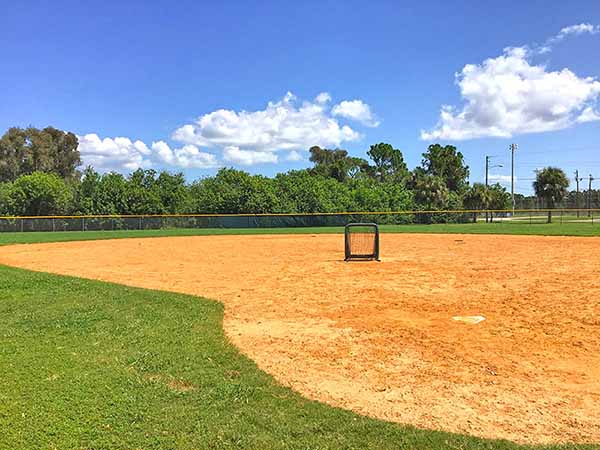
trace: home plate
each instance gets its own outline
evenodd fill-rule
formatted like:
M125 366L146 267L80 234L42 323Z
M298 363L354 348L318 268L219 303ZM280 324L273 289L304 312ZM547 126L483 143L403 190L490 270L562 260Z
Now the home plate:
M482 316L455 316L451 318L453 319L453 320L470 324L476 324L481 322L486 319Z

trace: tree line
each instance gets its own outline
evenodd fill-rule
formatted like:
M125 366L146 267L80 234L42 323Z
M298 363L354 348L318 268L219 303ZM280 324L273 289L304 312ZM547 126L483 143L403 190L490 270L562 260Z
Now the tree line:
M488 187L480 183L468 184L469 169L461 152L452 145L431 144L423 154L420 165L412 170L408 169L401 151L386 143L372 144L367 152L368 159L353 157L344 149L327 149L316 146L309 149L312 167L266 177L231 168L223 168L214 175L187 183L182 173L139 169L127 175L114 172L100 174L90 166L79 172L81 163L76 135L50 127L41 129L31 128L10 128L0 139L0 216L32 215L97 214L256 213L313 213L320 212L421 210L434 211L464 209L505 209L510 207L510 196L499 183ZM564 186L550 194L541 189L538 196L548 205L555 206L568 195L560 174L550 180L550 184ZM561 169L548 168L554 174ZM449 220L444 216L439 216L438 220Z

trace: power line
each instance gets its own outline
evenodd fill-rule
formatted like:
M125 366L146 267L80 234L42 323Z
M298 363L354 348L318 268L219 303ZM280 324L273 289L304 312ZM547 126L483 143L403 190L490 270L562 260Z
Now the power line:
M570 153L582 151L586 151L595 152L600 151L600 148L596 147L573 147L571 148L550 149L535 151L528 151L524 154L529 155L539 154L556 153L564 153L568 152Z
M600 161L577 160L572 160L568 161L561 161L559 165L574 164L598 165L600 165ZM527 167L545 165L549 163L544 162L540 162L524 161L525 162L520 162L520 166L529 166Z
M496 155L493 156L489 155L485 155L485 183L486 187L491 181L504 185L510 183L512 206L514 211L515 205L515 186L518 185L519 189L522 193L534 192L531 182L536 180L536 178L524 177L515 177L515 152L518 148L517 144L509 144L511 163L511 168L510 181L507 176L499 174L493 175L489 175L489 169L493 167L503 167L502 163L494 166L490 166L490 158L498 158L501 162L506 159ZM600 168L600 161L596 160L570 160L560 161L560 166L571 168L575 165L576 197L576 203L579 208L579 198L580 192L579 183L583 178L579 177L579 170L576 166L583 165L590 169ZM525 152L524 156L539 154L544 154L560 152L562 153L567 152L588 151L597 150L590 147L578 147L580 148L560 149L554 149L539 151ZM535 162L527 159L520 163L519 167L536 169L550 165L557 165L552 162L544 161ZM594 178L590 173L588 181L588 191L587 200L588 206L591 205L591 188Z

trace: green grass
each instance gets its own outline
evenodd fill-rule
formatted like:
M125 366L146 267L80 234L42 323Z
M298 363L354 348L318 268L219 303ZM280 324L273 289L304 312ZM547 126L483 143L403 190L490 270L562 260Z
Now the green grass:
M101 231L41 232L12 232L0 233L0 245L23 243L50 242L123 238L204 235L261 234L292 234L343 233L343 227L301 227L297 228L263 228L241 229L171 229L116 231ZM520 221L510 222L501 222L489 224L483 223L416 225L381 225L381 231L385 233L453 233L476 234L539 235L594 236L600 236L600 220L593 224L588 222L580 223L535 223L531 224Z
M525 449L510 442L485 440L448 433L422 430L371 419L305 399L277 383L229 344L222 331L223 306L219 303L184 295L131 288L112 284L32 272L0 266L0 449L9 449L404 449ZM594 446L556 446L548 448L599 448Z

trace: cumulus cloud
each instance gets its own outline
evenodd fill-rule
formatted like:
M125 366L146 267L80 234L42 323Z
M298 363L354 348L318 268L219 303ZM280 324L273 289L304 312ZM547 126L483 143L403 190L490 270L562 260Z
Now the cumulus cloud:
M371 127L376 127L380 124L372 112L369 105L360 100L358 100L343 101L333 107L332 112L333 116L339 116L358 121L364 125Z
M152 149L158 160L169 165L184 168L211 168L219 166L219 162L214 154L203 152L197 147L193 145L186 145L180 148L171 149L168 144L163 141L159 141L152 144Z
M106 138L102 141L95 133L80 138L80 149L84 163L93 165L101 170L129 170L156 165L166 165L178 168L214 168L228 163L247 166L257 164L277 163L281 159L288 161L299 161L303 159L300 152L314 145L325 147L340 147L344 142L356 141L362 137L360 133L349 126L341 123L338 117L350 118L372 126L378 124L369 106L360 100L344 101L332 108L330 104L332 99L329 93L321 92L311 101L300 101L289 91L281 100L268 102L264 109L255 111L221 109L204 114L192 123L185 124L174 131L170 137L181 145L173 147L163 140L155 142L149 147L141 141L133 142L127 138Z
M567 68L556 71L548 71L544 65L536 65L531 62L532 53L525 47L506 48L501 56L490 58L479 64L467 64L455 78L464 102L462 107L442 105L439 123L431 131L421 131L422 140L461 140L485 137L510 137L517 134L542 132L567 128L577 123L588 121L599 120L598 101L600 94L600 82L594 77L579 77Z
M275 153L267 151L241 150L239 147L233 146L224 147L223 156L226 161L237 164L248 166L257 164L272 163L278 163L278 157Z
M342 125L328 113L325 103L329 94L319 94L320 102L302 102L299 106L295 96L288 92L280 101L268 103L266 109L255 111L237 111L222 109L202 115L196 122L182 126L173 133L172 137L175 141L205 147L236 147L244 151L267 152L275 152L281 150L298 150L305 149L313 145L328 146L338 146L345 142L357 140L361 137L359 133L346 125Z
M600 121L600 111L596 110L590 106L591 107L586 107L582 112L577 119L577 122L582 123L590 122L595 121Z
M78 136L79 144L78 148L84 165L91 165L99 170L134 170L151 166L150 156L152 152L143 142L138 140L132 141L128 138L124 137L108 138L101 139L97 134L92 133L82 136Z
M300 152L293 150L287 154L287 155L285 159L288 161L295 162L301 161L303 158Z
M326 92L322 92L316 96L315 101L316 103L323 104L330 102L332 98L330 94Z
M140 140L133 141L124 137L106 138L102 139L96 134L91 133L83 136L78 136L80 154L84 166L91 165L99 171L132 171L141 168L150 168L157 163L161 163L180 168L206 168L217 167L219 163L215 155L202 152L196 147L192 145L186 145L180 148L172 149L163 141L153 142L150 148Z

